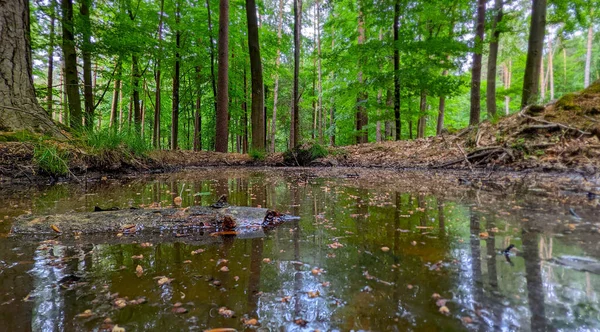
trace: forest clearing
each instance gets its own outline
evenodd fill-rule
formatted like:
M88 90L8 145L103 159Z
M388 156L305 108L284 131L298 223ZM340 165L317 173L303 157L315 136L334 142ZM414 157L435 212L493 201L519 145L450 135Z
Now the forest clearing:
M0 330L15 331L475 331L599 331L600 325L600 57L598 0L430 0L0 0Z

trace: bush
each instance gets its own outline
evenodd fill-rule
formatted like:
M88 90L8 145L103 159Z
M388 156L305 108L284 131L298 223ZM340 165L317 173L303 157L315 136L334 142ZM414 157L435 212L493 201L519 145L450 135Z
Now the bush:
M60 150L57 146L51 145L47 145L43 143L39 143L35 145L34 150L33 160L41 172L53 176L63 176L69 174L68 160L69 162L69 154L65 151Z
M249 155L253 161L264 161L266 157L266 153L264 151L256 150L250 150L249 153Z
M142 139L140 134L135 131L122 131L120 132L111 128L107 128L99 131L89 131L84 133L83 138L84 144L92 148L95 153L102 153L115 151L124 149L136 156L143 156L150 150L150 146Z
M308 145L304 145L284 152L284 164L288 166L306 166L316 159L324 157L328 155L327 149L322 146L318 144L314 144Z

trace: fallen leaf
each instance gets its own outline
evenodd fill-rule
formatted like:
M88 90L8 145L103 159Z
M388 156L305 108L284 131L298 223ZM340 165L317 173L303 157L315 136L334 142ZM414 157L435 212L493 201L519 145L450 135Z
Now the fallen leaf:
M198 249L196 250L191 252L192 255L194 255L204 252L204 249Z
M417 242L416 241L412 241L411 244L412 246L416 246L417 244Z
M446 306L442 306L439 308L439 312L446 315L450 313L450 311Z
M143 259L143 255L141 254L139 255L135 255L131 257L133 260L139 260Z
M187 309L180 306L178 307L176 307L172 308L172 312L176 314L183 314L188 312L188 310Z
M263 261L263 263L267 263L267 264L271 262L271 259L267 258L264 258Z
M121 309L127 306L127 301L123 298L117 298L113 303L117 308Z
M173 279L165 277L161 277L157 282L159 286L161 286L165 284L170 284Z
M148 242L144 242L146 243L141 243L140 245L142 248L151 247L153 246L153 244Z
M229 318L233 316L234 315L234 311L231 310L226 308L227 307L221 307L220 309L219 307L218 313L222 316L226 318Z
M432 296L433 299L436 300L440 299L441 297L441 295L437 293L434 293Z
M186 260L182 262L185 264L189 264L193 262L190 260Z
M318 290L316 291L308 291L307 294L309 298L315 298L320 296L320 292Z
M238 276L234 276L234 280L237 281L241 278Z
M221 267L220 271L223 272L229 272L229 268L226 266L222 266L224 267Z
M389 247L383 246L385 247L381 247L381 249L383 252L387 252L391 249Z
M465 324L469 324L473 323L473 319L471 317L467 316L463 317L461 319Z
M175 197L173 201L175 205L180 206L182 203L182 198L178 196L176 197Z
M243 320L243 324L247 326L254 326L258 325L258 320L254 318L249 318L251 319L245 319Z
M141 265L137 265L136 270L136 274L139 278L140 277L143 275L144 271Z
M53 231L57 233L62 233L61 230L55 225L53 224L50 226Z
M487 239L489 237L489 233L487 232L481 232L480 234L479 232L479 237L483 239Z
M78 318L88 318L92 316L93 316L93 314L91 310L89 309L85 310L84 312L77 315Z
M112 332L125 332L125 329L121 327L120 327L117 325L115 325L112 330Z

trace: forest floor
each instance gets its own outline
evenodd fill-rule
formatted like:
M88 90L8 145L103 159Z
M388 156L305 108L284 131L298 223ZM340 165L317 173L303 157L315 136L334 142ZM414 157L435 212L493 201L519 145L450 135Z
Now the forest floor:
M253 160L249 155L232 153L181 151L151 151L142 157L118 150L113 151L93 152L69 142L55 142L53 148L44 150L42 157L59 164L64 160L64 176L76 178L82 176L90 177L136 172L159 172L197 166L330 166L391 168L478 170L523 171L578 173L584 176L591 176L600 173L600 80L579 93L568 94L556 101L544 106L530 106L515 114L502 118L496 122L485 121L477 127L469 127L456 133L407 141L391 141L330 148L326 156L306 163L298 161L294 154L292 162L281 153L271 154L261 161ZM44 170L36 144L31 142L2 142L2 133L0 133L0 182L22 179L29 180L48 178L53 169Z

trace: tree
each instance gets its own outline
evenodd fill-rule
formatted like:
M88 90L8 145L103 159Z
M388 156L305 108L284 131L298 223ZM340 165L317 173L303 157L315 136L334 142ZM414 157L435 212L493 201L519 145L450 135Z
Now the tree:
M74 29L73 18L73 4L72 0L62 0L62 21L63 47L63 55L65 70L66 91L70 118L70 127L79 130L82 126L82 113L79 89L79 80L77 70L77 57L75 49Z
M93 0L82 0L80 6L80 12L82 19L82 28L83 42L82 47L83 69L84 91L84 104L85 108L84 119L86 129L91 130L93 126L94 110L94 96L93 92L91 54L92 49L91 36L90 9Z
M523 83L523 91L522 93L521 108L536 102L538 97L542 59L544 43L546 20L547 3L546 0L533 0L529 33L527 57Z
M501 31L500 25L503 17L503 0L495 0L494 13L495 14L492 26L492 39L490 43L487 73L487 80L486 103L488 115L491 119L497 117L496 92L496 86L497 64L499 43L499 39Z
M359 0L358 25L358 43L359 47L358 52L358 78L359 90L357 98L356 127L357 133L356 142L357 144L364 143L368 143L368 132L367 128L368 122L368 117L366 108L364 105L367 99L367 94L364 90L363 86L364 82L363 64L364 60L364 55L360 54L366 41L364 15L363 9Z
M473 126L479 124L481 108L480 101L481 70L482 64L482 44L484 39L485 19L485 8L486 0L478 0L476 25L475 40L472 69L470 109L470 118L469 125Z
M160 127L161 97L161 69L162 47L163 15L164 17L164 0L161 0L160 5L159 19L158 30L158 53L156 61L155 86L156 91L155 96L153 132L153 145L155 149L160 149Z
M290 148L294 148L299 145L299 104L299 85L300 55L300 50L301 46L300 42L301 32L302 1L303 0L294 0L294 74L293 81L292 104L291 116L290 135Z
M248 44L250 59L251 80L252 90L251 99L252 97L251 112L252 134L252 150L257 151L264 152L265 148L265 131L264 102L263 79L262 66L260 52L258 31L257 14L255 0L246 0L246 8L248 31Z
M228 119L229 115L228 108L229 97L228 90L228 71L229 61L228 57L229 39L228 35L229 31L228 27L229 23L229 0L221 0L219 7L219 28L218 51L218 74L217 103L216 126L216 135L215 150L218 152L227 152L228 148L228 138L229 134L228 125Z
M399 27L400 5L400 0L395 0L394 9L394 22L393 26L394 42L394 115L396 136L396 140L401 140L401 129L400 106L400 74L399 72L400 68L398 43L399 37Z
M0 91L0 131L20 131L25 130L33 132L48 134L57 137L62 136L58 128L52 121L49 116L37 102L33 85L31 49L29 32L30 27L29 2L26 0L0 1L0 42Z
M54 117L53 106L53 77L54 65L55 27L55 21L56 17L55 8L55 1L51 0L49 5L50 13L50 30L49 34L48 57L47 84L47 95L46 97L47 113Z
M279 92L279 72L281 53L282 25L283 27L283 10L284 4L283 0L279 0L279 7L277 35L278 40L277 43L277 49L275 75L274 89L273 106L273 110L271 127L271 152L274 153L275 151L276 124L277 114L277 107Z
M172 113L171 116L172 121L171 130L171 150L178 150L179 113L180 93L179 94L180 86L180 55L179 51L181 44L181 33L179 25L181 14L179 1L177 1L176 6L175 19L176 23L175 42L175 61L173 79Z
M591 21L588 28L586 48L586 57L584 75L584 88L587 88L590 84L590 80L592 52L593 30L593 20L589 20ZM593 16L593 9L591 9L592 13L592 18Z

